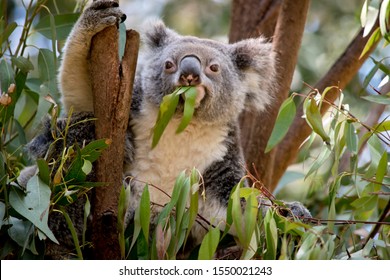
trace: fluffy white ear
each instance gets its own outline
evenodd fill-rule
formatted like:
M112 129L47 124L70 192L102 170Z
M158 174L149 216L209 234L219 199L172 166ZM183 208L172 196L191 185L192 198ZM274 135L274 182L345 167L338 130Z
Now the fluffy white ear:
M272 50L272 44L265 41L265 38L256 38L254 39L249 39L241 41L231 45L231 53L232 59L239 71L244 87L243 91L246 93L246 106L258 110L263 110L271 103L272 99L271 93L274 86L275 70L275 56Z
M144 26L143 31L143 40L149 48L159 48L164 46L168 44L174 40L178 35L177 33L170 29L166 27L162 20L151 20Z

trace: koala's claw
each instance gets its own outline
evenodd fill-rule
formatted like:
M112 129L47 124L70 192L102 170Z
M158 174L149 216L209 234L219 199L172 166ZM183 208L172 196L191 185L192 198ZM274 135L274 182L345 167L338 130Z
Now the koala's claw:
M119 9L119 5L117 2L104 0L99 0L92 3L84 12L79 22L81 29L85 30L88 34L93 35L99 32L105 28L114 25L118 26L118 25L126 20L126 15Z
M299 202L287 202L285 203L288 208L284 211L287 212L285 216L288 217L295 217L300 219L304 222L310 221L308 220L312 218L312 217L311 213L309 211L304 205Z

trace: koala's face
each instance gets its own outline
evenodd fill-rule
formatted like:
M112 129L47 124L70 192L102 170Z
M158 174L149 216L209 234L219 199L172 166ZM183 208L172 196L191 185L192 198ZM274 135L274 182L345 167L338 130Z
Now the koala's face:
M142 77L142 87L147 101L159 106L164 96L171 93L179 86L196 86L198 91L194 118L201 121L210 122L227 122L236 119L245 106L245 102L255 108L262 109L270 102L268 91L272 83L274 69L273 56L269 44L265 44L262 39L253 39L244 41L231 45L189 36L181 36L172 31L159 22L153 26L152 30L145 34L149 50L146 56L146 60L141 73Z

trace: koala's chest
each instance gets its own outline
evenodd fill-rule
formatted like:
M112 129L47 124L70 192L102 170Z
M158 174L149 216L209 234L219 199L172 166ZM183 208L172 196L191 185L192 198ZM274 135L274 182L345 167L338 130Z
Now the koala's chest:
M136 178L135 182L147 182L156 186L165 192L171 194L173 189L175 180L181 171L186 170L190 170L194 167L203 173L213 162L222 160L226 153L227 149L224 143L227 133L226 129L193 123L188 126L184 132L177 134L175 133L179 123L179 119L175 119L171 120L164 132L157 146L151 150L152 136L152 131L157 114L149 114L138 117L132 121L132 126L135 137L135 146L136 150L133 164L125 172ZM169 201L168 197L156 188L150 187L151 201L163 205ZM136 188L140 188L136 192L141 193L144 183L135 183Z

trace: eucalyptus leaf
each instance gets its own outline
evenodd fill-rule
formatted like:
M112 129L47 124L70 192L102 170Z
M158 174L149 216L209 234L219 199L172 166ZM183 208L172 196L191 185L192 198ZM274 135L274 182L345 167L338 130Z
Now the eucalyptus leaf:
M0 87L1 92L7 92L7 90L10 84L13 82L14 78L14 74L13 70L11 66L5 59L1 59L0 62L0 83L1 89Z
M26 73L30 71L34 70L34 66L29 59L22 56L18 56L20 57L12 57L11 60L13 64L17 66L20 70Z
M162 103L161 103L158 115L153 131L152 148L155 148L168 124L174 115L177 107L179 103L180 95L183 94L185 95L184 102L184 112L182 120L176 132L179 133L183 131L191 121L194 111L197 89L193 87L178 87L174 92L163 97Z
M220 230L217 228L211 228L207 234L205 236L201 244L198 255L198 260L211 260L213 257L216 251L219 242L220 236Z
M363 37L367 36L370 32L374 26L379 14L379 8L381 1L379 0L371 0L368 5L366 18L365 22L364 27Z
M2 45L10 36L17 27L17 23L16 22L12 22L8 24L7 24L4 30L0 30L0 48ZM0 19L0 23L5 24L3 19ZM1 24L0 25L1 27Z
M48 226L48 219L50 204L50 198L51 192L49 186L44 183L36 174L28 182L26 188L26 192L25 194L15 189L16 188L11 189L9 196L9 201L12 207L20 214L30 221L39 229L49 238L54 242L58 244L57 240Z
M81 149L81 155L84 159L89 161L92 163L96 161L100 156L103 151L110 145L111 141L107 139L98 139L100 140L95 140L86 145L85 147Z
M196 88L195 87L191 87L187 90L186 90L184 94L185 98L185 102L183 116L181 121L176 131L176 133L180 133L184 131L185 129L189 124L192 118L194 113L196 100L197 92Z
M54 58L55 55L51 50L42 48L40 49L39 50L38 59L38 63L39 77L43 85L47 86L49 90L49 94L53 96L57 96L57 79L56 75L57 71L56 66L56 62Z
M362 98L371 102L377 103L379 104L390 105L390 96L384 95L369 95L367 96L363 96Z
M74 23L76 22L80 15L79 13L71 13L73 14L68 14L48 15L40 19L34 27L36 31L37 31L47 38L51 40L55 39L60 40L65 40L68 36L73 27ZM51 15L54 19L55 27L55 32L56 36L53 37L52 25L51 20Z
M50 183L51 178L50 175L50 170L47 161L43 159L37 159L37 161L36 161L39 172L38 175L41 180L46 184L49 185Z
M354 127L352 123L346 122L345 125L345 131L346 145L348 149L351 153L356 154L358 151L358 136Z
M324 142L328 144L330 142L330 138L325 131L323 126L322 119L320 112L315 100L313 98L309 98L305 100L304 105L305 113L307 122L312 129L317 134L322 138Z
M140 205L139 204L140 210L140 220L142 231L144 235L146 241L148 244L149 236L150 215L150 195L148 185L146 185L141 196Z
M92 164L89 160L85 160L84 158L83 163L83 164L81 168L84 173L85 174L87 175L91 173L92 169Z
M390 8L390 0L383 0L380 7L379 19L379 23L381 31L382 36L384 36L388 33L387 28L389 22Z
M0 201L0 230L3 224L3 222L5 215L5 211L6 207L4 203Z
M276 258L277 246L278 236L276 223L274 218L273 215L274 212L270 209L269 208L264 219L265 236L267 248L265 253L264 258L268 260L275 260Z
M295 104L293 100L293 96L288 97L282 104L280 108L276 119L274 128L268 141L265 151L267 153L281 141L287 133L289 128L293 121L296 114L296 108Z
M378 27L371 35L364 48L359 58L360 59L366 55L371 49L374 46L379 42L382 37L381 34L380 28Z

